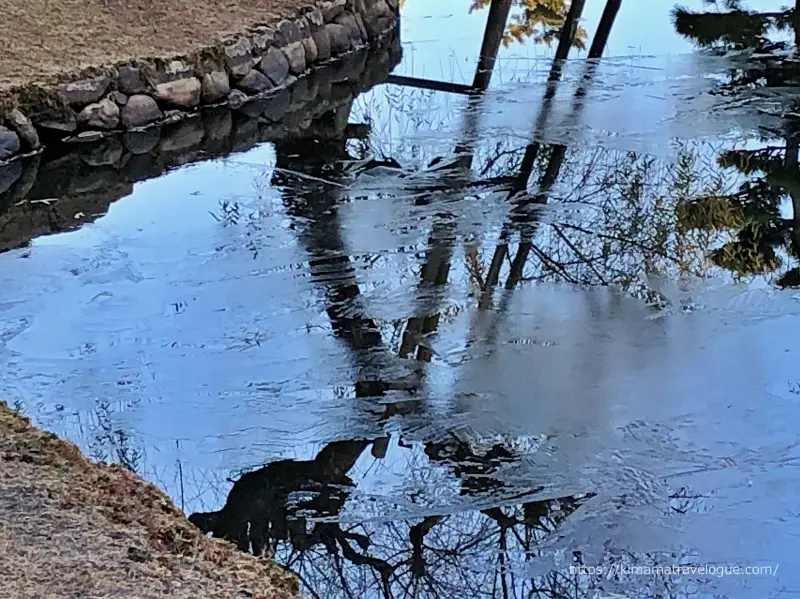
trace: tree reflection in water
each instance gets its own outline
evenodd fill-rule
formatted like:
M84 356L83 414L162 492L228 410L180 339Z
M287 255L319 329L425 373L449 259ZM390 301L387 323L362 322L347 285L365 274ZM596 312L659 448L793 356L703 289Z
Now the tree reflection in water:
M476 308L496 308L492 289L505 284L493 326L501 321L511 290L527 281L556 281L582 286L613 286L657 303L669 298L654 282L661 278L706 277L715 269L727 269L741 276L768 273L800 256L798 138L790 123L780 131L783 143L721 152L717 164L709 164L707 145L678 145L672 164L632 152L540 142L561 71L554 66L533 132L533 142L522 147L505 141L487 147L475 142L482 98L470 98L462 114L454 161L429 161L423 192L415 194L416 206L435 206L414 299L417 314L407 319L397 342L385 335L379 323L367 315L352 261L346 249L338 211L342 203L344 164L379 165L366 155L354 156L342 133L346 120L332 116L332 134L322 151L302 140L277 144L278 163L284 171L311 175L302 188L274 179L286 189L284 201L304 249L316 284L324 290L332 330L350 349L356 373L354 396L377 411L381 421L406 414L423 423L429 416L421 392L432 354L425 342L439 329L458 236L454 204L470 194L505 193L510 207L488 265L482 262L483 242L466 242L465 263L476 288ZM522 487L510 483L503 471L522 459L512 443L496 442L480 448L446 427L447 432L422 440L405 432L373 438L341 440L326 444L312 460L280 460L239 477L220 511L192 514L191 520L206 532L234 541L242 550L271 554L301 578L305 592L315 597L593 597L605 580L568 568L583 563L581 551L546 557L560 561L555 568L542 566L542 544L557 535L561 526L595 496L595 489L543 498L537 495L545 488L533 479ZM674 21L679 32L718 52L751 48L759 53L718 88L718 93L739 94L751 86L781 87L794 80L793 62L783 57L789 46L767 39L768 24L796 30L795 10L766 14L745 13L732 0L727 13L695 14L678 9ZM387 514L385 505L370 506L370 496L357 491L351 472L369 462L368 448L375 462L396 463L411 476L421 473L419 495L407 488L395 501L398 514ZM680 597L701 594L701 585L663 576L625 586L628 597ZM605 565L654 564L663 556L608 549ZM573 96L576 120L592 82L594 67L589 65ZM668 497L676 515L692 510L692 495L681 490ZM796 285L800 276L796 266L779 273L779 285ZM620 2L610 1L602 30L606 38ZM793 219L781 217L780 204L788 195L795 209ZM402 148L381 164L397 167L403 163ZM455 484L458 489L438 502L429 500ZM605 42L594 39L593 59L602 55ZM724 171L733 166L742 176L732 179ZM630 583L620 574L613 583Z
M560 524L592 495L559 497L544 501L510 502L503 506L446 514L423 515L412 520L399 519L388 522L346 524L335 520L353 486L346 474L366 448L366 441L331 442L310 461L282 460L242 476L235 484L224 507L219 512L193 514L189 519L203 530L236 543L241 548L259 554L268 549L286 567L299 575L308 593L320 597L448 597L472 594L477 597L514 596L572 596L580 577L567 575L568 571L536 577L524 574L525 562L536 557L536 544L555 531ZM478 456L465 444L454 441L426 444L427 469L445 466L462 479L462 493L472 494L481 502L493 502L492 492L505 485L490 475L513 455L499 444ZM411 446L404 447L396 446L409 460L422 459Z
M718 86L716 93L734 98L754 99L772 93L778 104L788 104L782 112L775 114L776 128L767 130L747 148L724 151L719 155L718 164L741 174L743 181L733 193L708 195L681 206L682 227L706 230L737 230L736 237L713 252L711 258L717 264L742 276L783 270L776 282L783 287L800 285L800 267L791 264L800 258L800 174L798 170L798 150L800 130L796 116L800 104L785 97L785 91L797 85L800 75L796 58L797 41L800 37L800 16L797 7L774 12L759 12L746 9L739 0L726 2L726 12L696 12L677 7L673 14L676 30L702 48L722 56L744 52L748 57L744 64L732 69L727 80ZM782 217L782 203L788 197L791 202L792 218ZM787 32L792 34L793 44L778 37Z

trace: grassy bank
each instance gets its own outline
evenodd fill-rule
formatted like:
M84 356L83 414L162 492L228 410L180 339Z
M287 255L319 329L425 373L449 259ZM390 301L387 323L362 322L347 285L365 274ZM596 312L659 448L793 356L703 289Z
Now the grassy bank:
M0 598L108 597L193 599L214 598L286 599L298 597L296 581L271 562L245 555L228 544L202 536L160 490L120 467L91 462L74 445L39 430L0 401Z
M225 35L240 32L248 26L278 18L296 16L300 7L312 4L305 0L0 0L0 38L5 42L0 50L0 89L91 66L111 64L131 58L179 54L210 45Z

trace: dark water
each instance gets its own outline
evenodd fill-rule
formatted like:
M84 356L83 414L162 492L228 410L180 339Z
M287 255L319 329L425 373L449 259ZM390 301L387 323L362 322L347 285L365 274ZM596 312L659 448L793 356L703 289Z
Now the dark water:
M602 60L587 72L586 51L573 51L556 85L547 85L554 49L529 40L503 48L488 92L470 96L376 83L394 66L393 56L359 63L341 94L313 96L321 113L288 129L238 115L223 136L210 116L137 155L125 139L115 152L43 157L21 189L22 172L5 196L0 263L2 394L43 426L73 439L94 457L120 462L162 486L199 526L257 553L268 552L300 576L307 597L754 597L790 597L800 593L798 566L800 474L800 335L800 269L800 192L793 15L766 1L749 5L771 17L718 14L677 23L718 43L705 49L675 32L670 1L623 1ZM487 12L467 13L468 3L407 1L403 20L403 59L394 74L470 84ZM590 46L603 5L589 0L581 23Z

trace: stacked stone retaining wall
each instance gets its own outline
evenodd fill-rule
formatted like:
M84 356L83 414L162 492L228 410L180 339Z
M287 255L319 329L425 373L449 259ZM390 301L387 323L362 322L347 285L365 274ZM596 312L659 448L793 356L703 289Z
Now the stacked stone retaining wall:
M253 26L245 32L184 56L136 59L111 66L100 66L77 73L72 80L52 85L29 85L8 90L0 98L0 162L6 162L40 151L44 145L56 143L81 143L95 141L120 131L136 131L185 119L205 106L227 106L233 109L255 110L260 106L286 103L288 91L295 87L303 88L306 77L311 71L333 60L345 58L356 50L374 43L396 27L399 15L399 0L326 0L307 7L296 18ZM264 110L263 117L279 123L286 111Z

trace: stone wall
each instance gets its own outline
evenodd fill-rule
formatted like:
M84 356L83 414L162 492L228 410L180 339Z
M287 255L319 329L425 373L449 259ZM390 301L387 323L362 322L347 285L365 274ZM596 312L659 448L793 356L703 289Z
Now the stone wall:
M0 101L0 163L40 151L43 145L64 142L80 143L97 140L120 131L134 131L181 121L205 106L227 106L234 110L261 105L282 105L296 87L303 88L309 72L331 61L345 58L356 50L375 43L396 26L399 14L398 0L325 0L303 9L296 19L258 25L244 33L185 56L136 60L82 72L71 81L54 88L28 87L11 90ZM278 120L284 116L282 111L265 110L267 119Z
M225 105L203 107L184 120L134 131L117 131L90 142L54 145L41 152L0 165L0 252L23 247L34 237L72 230L105 214L111 203L132 193L134 183L156 177L175 167L203 160L210 160L247 150L262 142L299 141L307 140L315 146L327 138L343 144L346 139L362 138L369 134L368 126L347 124L355 97L385 80L403 56L399 36L391 31L379 40L378 44L351 52L345 57L316 69L290 89L267 98L255 98L233 111ZM277 122L264 117L268 112Z

